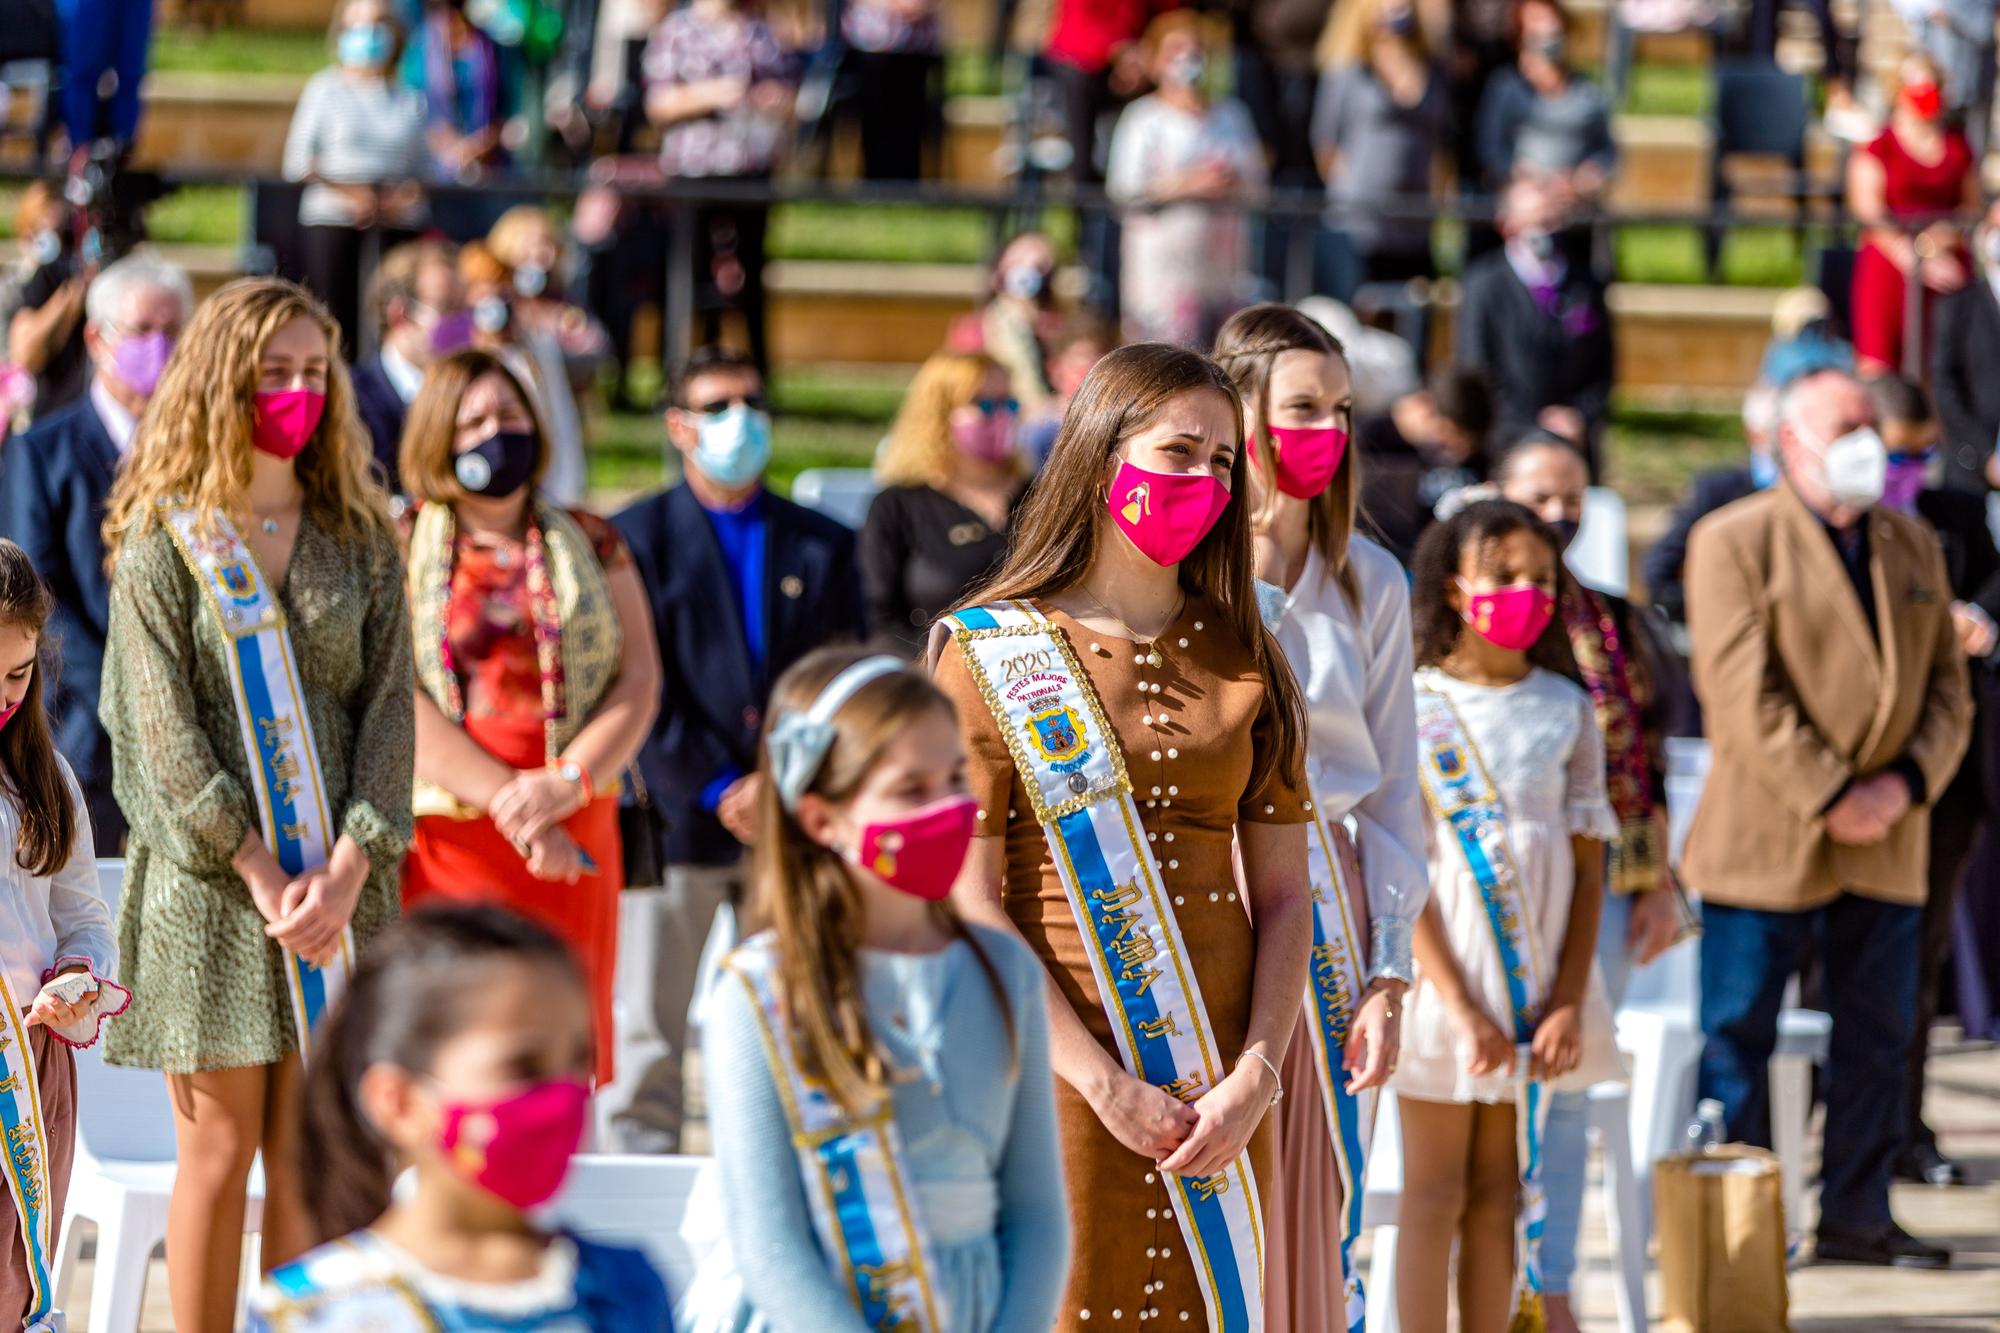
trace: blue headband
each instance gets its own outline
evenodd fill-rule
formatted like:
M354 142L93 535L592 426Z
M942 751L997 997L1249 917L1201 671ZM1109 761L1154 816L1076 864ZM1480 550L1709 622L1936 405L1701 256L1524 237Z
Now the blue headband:
M767 760L772 778L785 810L795 812L798 800L812 783L837 735L832 722L839 709L863 687L879 677L906 669L905 661L885 654L861 659L838 674L804 711L789 709L775 717L766 740Z

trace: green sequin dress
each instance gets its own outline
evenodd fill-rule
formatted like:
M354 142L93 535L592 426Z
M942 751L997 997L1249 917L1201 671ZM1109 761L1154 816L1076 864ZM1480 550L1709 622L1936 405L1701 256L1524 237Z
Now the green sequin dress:
M112 741L114 792L131 825L118 927L122 969L135 1001L105 1036L109 1063L184 1073L274 1064L296 1047L278 948L231 861L247 832L258 828L221 629L169 533L156 522L125 544L113 575L99 715ZM401 860L412 832L411 793L415 746L410 635L400 552L387 531L344 541L307 517L302 522L279 601L285 611L335 830L358 844L371 865L351 922L359 946L396 917Z

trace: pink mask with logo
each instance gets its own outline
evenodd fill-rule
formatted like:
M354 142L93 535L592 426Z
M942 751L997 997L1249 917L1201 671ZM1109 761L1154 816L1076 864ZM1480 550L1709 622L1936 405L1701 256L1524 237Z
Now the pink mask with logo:
M311 389L294 389L257 392L252 438L254 446L261 451L282 459L293 459L307 446L317 428L324 410L325 394Z
M855 863L900 891L931 902L947 897L968 852L975 828L976 803L969 795L937 801L897 820L870 823L863 828Z
M1462 616L1475 631L1499 648L1524 652L1537 641L1553 616L1554 598L1538 586L1522 583L1482 592L1472 592L1460 579L1459 586L1466 599Z
M490 1104L446 1103L439 1145L457 1175L516 1208L525 1210L544 1204L558 1192L585 1131L590 1093L589 1087L580 1080L549 1080ZM480 1142L468 1141L467 1125L490 1120L491 1134Z
M1298 499L1313 499L1326 489L1339 467L1349 442L1349 432L1338 427L1294 428L1271 426L1265 429L1273 445L1273 465L1276 485L1283 494ZM1249 443L1254 456L1259 452L1259 436L1251 435Z
M1230 502L1231 493L1221 480L1209 473L1164 473L1151 471L1123 461L1108 491L1108 508L1119 530L1147 557L1163 567L1177 565L1191 553L1213 527Z

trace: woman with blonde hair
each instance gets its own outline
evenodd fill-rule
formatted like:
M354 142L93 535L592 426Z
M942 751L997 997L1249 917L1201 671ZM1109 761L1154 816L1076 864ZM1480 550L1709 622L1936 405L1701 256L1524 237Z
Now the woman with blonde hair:
M550 342L560 354L571 392L579 403L587 401L610 349L609 334L589 311L567 299L564 288L568 279L564 233L549 209L524 203L506 210L490 229L485 244L495 258L510 270L514 315L524 331Z
M1007 370L985 354L939 353L928 360L913 380L874 470L883 488L874 501L859 536L859 556L872 636L914 657L933 619L959 601L967 589L996 566L1006 548L1012 516L1026 488L1027 465L1018 440L1018 403L1011 397Z
M198 308L167 367L108 500L104 533L112 585L100 714L111 740L116 796L131 825L119 918L120 956L136 1001L106 1038L110 1063L165 1070L173 1097L178 1164L168 1219L168 1268L174 1327L194 1333L232 1328L249 1167L261 1148L266 1178L261 1254L266 1268L294 1259L310 1243L295 1144L301 1061L311 1053L313 1019L341 988L358 948L397 915L396 880L408 839L414 742L409 628L400 556L329 314L300 286L256 277L232 282Z
M402 889L406 908L441 900L498 904L539 923L565 941L583 968L594 1003L597 1082L608 1083L612 1073L611 1001L622 868L617 785L651 728L661 687L658 648L645 591L624 541L601 517L546 502L536 492L550 457L549 441L525 384L502 358L468 349L434 364L411 410L402 441L401 476L413 506L408 547L409 595L416 679L416 827Z
M1408 584L1394 556L1356 531L1359 459L1352 448L1353 380L1342 347L1321 325L1289 306L1262 303L1235 314L1221 329L1214 355L1244 397L1250 465L1247 471L1252 538L1265 615L1304 691L1309 724L1306 765L1312 810L1309 846L1317 943L1327 946L1311 973L1282 1074L1302 1094L1284 1101L1277 1116L1278 1188L1266 1202L1271 1221L1266 1333L1358 1327L1364 1311L1351 1247L1360 1230L1360 1189L1377 1093L1398 1059L1401 997L1412 980L1411 931L1429 890L1418 773Z
M1019 932L1047 972L1057 1107L1077 1255L1056 1327L1074 1333L1128 1324L1232 1333L1259 1327L1272 1156L1266 1113L1285 1091L1279 1074L1297 1023L1313 933L1306 853L1305 718L1299 687L1256 607L1240 400L1227 374L1201 354L1156 342L1114 350L1094 366L1069 409L1045 470L1023 504L1006 561L934 634L935 680L959 710L976 813L974 846L953 894L966 919Z

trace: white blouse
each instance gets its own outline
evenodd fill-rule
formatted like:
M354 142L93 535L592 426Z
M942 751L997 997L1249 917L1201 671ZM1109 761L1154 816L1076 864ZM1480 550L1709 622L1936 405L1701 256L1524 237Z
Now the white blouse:
M1307 771L1315 800L1333 820L1354 819L1372 923L1396 922L1407 929L1385 932L1378 923L1370 926L1377 942L1373 970L1384 967L1380 943L1387 935L1405 942L1430 892L1424 838L1426 820L1418 775L1409 584L1400 564L1382 546L1356 534L1349 542L1349 561L1361 592L1357 609L1314 547L1272 627L1303 689L1309 720Z
M50 876L34 876L18 863L21 810L10 782L0 775L0 960L13 1001L24 1012L43 986L43 975L64 959L86 960L96 977L115 979L117 954L111 916L99 892L91 825L81 790L67 762L57 757L75 813L77 834L70 859Z

